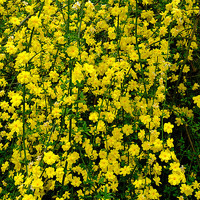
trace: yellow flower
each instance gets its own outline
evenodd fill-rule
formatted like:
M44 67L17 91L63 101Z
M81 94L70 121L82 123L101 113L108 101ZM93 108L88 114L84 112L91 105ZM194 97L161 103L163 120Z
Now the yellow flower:
M165 35L167 32L167 28L164 26L160 28L160 36L165 36Z
M197 199L198 200L200 199L200 191L197 191L195 194L195 196Z
M90 113L89 120L93 121L94 123L98 121L98 113L96 112L92 112L94 113Z
M9 121L7 120L11 117L10 116L8 113L4 112L3 112L1 116L1 120L2 119L5 121Z
M178 125L177 126L183 125L184 119L179 118L175 118L176 121L174 122Z
M101 169L105 170L106 168L107 170L108 164L108 160L106 159L101 159L99 164Z
M32 183L32 185L33 189L42 189L43 187L43 183L42 179L38 178L36 179L34 179Z
M129 147L129 152L131 156L135 156L139 155L140 149L140 147L136 144L131 144L130 149Z
M118 5L114 6L111 10L111 14L114 16L118 16L120 13L120 7L119 9Z
M192 184L194 190L195 189L200 189L200 183L199 182L195 180Z
M182 14L181 9L173 8L172 7L172 12L170 12L174 15L172 16L177 19L177 18L181 18L182 16Z
M30 72L26 71L22 71L17 77L19 83L24 84L26 84L30 82L31 81L31 77Z
M151 142L147 141L144 141L142 145L142 147L144 151L149 151L147 150L151 149Z
M108 30L108 36L111 40L116 38L116 34L115 31L114 33L115 29L114 27L109 27Z
M139 118L143 124L144 123L146 125L148 125L149 124L151 120L150 115L141 115Z
M174 125L169 122L167 123L165 123L164 126L164 131L168 133L172 133L172 128L174 128Z
M46 175L47 173L48 178L53 178L54 174L55 176L55 172L54 168L50 167L49 167L45 169Z
M48 164L49 165L51 165L55 163L59 158L59 156L54 154L52 151L48 151L50 152L45 153L47 152L44 152L44 159L43 157L44 162Z
M134 49L130 49L132 50L129 50L129 55L131 60L133 61L137 61L139 58L138 54L137 53Z
M140 130L140 132L138 133L138 137L143 143L143 141L145 137L145 130Z
M187 196L192 195L192 194L194 190L190 185L182 184L180 188L181 189L181 193L183 193Z
M174 163L170 163L170 168L168 168L174 172L175 172L179 173L177 172L181 173L180 163L178 162L172 162Z
M150 187L149 194L148 195L149 199L161 199L159 197L162 195L159 195L158 191L151 186Z
M23 200L35 200L35 197L31 194L25 194L22 199Z
M55 71L51 71L49 74L50 78L52 81L53 82L57 82L59 78L59 74Z
M66 199L70 199L70 194L67 190L63 195L63 198Z
M112 123L115 118L115 115L111 112L106 112L105 116L105 120L109 123Z
M119 128L114 128L112 132L113 138L118 141L122 139L123 138L123 134L121 133L121 129Z
M184 200L184 198L185 197L181 196L176 198L180 199L178 200Z
M16 17L12 17L10 20L10 24L11 23L14 25L19 25L20 24L20 20Z
M6 163L3 163L1 169L3 174L7 169L8 169L9 165L8 161L4 162Z
M34 14L34 9L33 11L34 7L34 3L33 5L29 5L25 7L26 11L32 15Z
M24 175L21 173L18 174L14 177L15 185L21 185L21 184L23 181Z
M15 63L16 67L22 66L26 64L27 64L31 57L31 54L24 51L20 53L19 53L16 59L16 65Z
M74 176L71 181L71 184L75 187L79 187L82 182L80 181L80 177L78 177Z
M91 74L91 73L95 72L94 66L87 63L85 63L84 66L84 70Z
M33 16L29 19L28 24L28 28L32 29L33 28L37 28L35 29L39 28L40 25L41 27L41 19L36 16Z
M162 150L159 156L159 157L161 160L162 161L168 162L171 158L171 156L170 151L166 150L163 150L163 152Z
M56 172L56 178L58 181L61 177L61 180L64 174L64 168L63 167L59 167L57 168L55 174Z
M180 83L178 87L179 92L184 94L186 90L187 89L183 83Z
M129 166L124 166L124 168L121 168L120 173L121 175L126 176L128 173L129 175L131 171L131 167Z
M157 175L161 175L162 167L163 166L161 166L157 163L156 162L153 166L153 174Z
M99 120L97 127L97 131L102 131L102 132L106 131L106 127L104 122L101 120Z
M17 107L21 104L23 97L17 93L16 93L14 94L13 94L11 98L12 98L10 102L11 102L13 107Z
M69 154L67 158L67 161L69 166L73 164L73 163L77 163L76 162L80 157L78 153L76 152L72 152L74 153Z
M57 196L56 200L64 200L64 198L58 198Z
M167 140L167 144L169 148L170 148L174 147L173 140L174 142L173 138L168 138Z
M199 84L197 83L195 83L192 88L192 90L197 90L199 88Z
M195 102L200 109L200 95L193 97L194 102L194 104Z
M132 125L125 124L122 128L122 130L127 136L133 133L132 126Z
M180 181L180 177L177 173L173 173L168 176L168 180L171 185L178 185L179 184L181 180Z
M108 180L109 181L113 181L115 178L116 177L112 171L107 171L107 173L105 175Z
M55 118L59 118L61 115L62 110L58 108L53 108L52 113L52 114Z
M152 179L154 180L156 185L158 186L163 183L160 182L160 177L157 176L157 175Z
M62 147L64 151L68 151L70 148L71 147L70 142L66 142L63 146L62 144ZM80 142L81 137L79 137L79 140L76 139L78 139L75 135L76 138L75 139L76 142ZM77 135L77 134L76 133L76 135Z
M140 178L139 180L135 180L133 183L133 185L137 188L138 188L142 187L143 183L143 182Z
M78 57L79 51L77 47L75 46L69 46L66 51L66 53L67 53L69 57L74 58Z

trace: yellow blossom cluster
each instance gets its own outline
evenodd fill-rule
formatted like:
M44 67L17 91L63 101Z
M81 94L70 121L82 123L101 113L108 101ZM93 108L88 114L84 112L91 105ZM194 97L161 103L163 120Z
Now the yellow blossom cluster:
M191 74L197 70L194 66L193 59L198 51L198 36L196 32L199 15L197 4L190 0L159 1L147 0L140 1L134 0L76 1L52 0L34 1L10 1L0 0L0 16L1 20L0 31L0 113L0 167L2 174L0 181L0 199L41 200L46 198L59 200L70 199L134 199L139 200L185 198L200 199L200 178L194 175L198 172L199 156L199 149L194 132L199 130L199 124L195 117L199 116L200 98L198 94L198 81L188 82ZM188 159L183 154L188 152L192 155ZM183 139L190 142L188 146L184 144ZM188 97L189 92L195 95ZM197 166L193 166L193 162L197 162ZM184 104L184 100L190 102Z

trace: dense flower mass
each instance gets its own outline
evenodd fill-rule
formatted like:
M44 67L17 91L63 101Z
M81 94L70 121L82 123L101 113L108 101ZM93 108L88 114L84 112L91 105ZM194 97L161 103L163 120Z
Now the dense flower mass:
M200 128L199 61L199 7L198 2L190 0L173 0L169 1L157 0L91 0L87 1L61 0L24 1L0 0L0 147L0 168L1 172L0 183L0 199L37 200L54 199L58 200L73 199L134 199L138 200L165 199L200 199L200 165L199 132Z

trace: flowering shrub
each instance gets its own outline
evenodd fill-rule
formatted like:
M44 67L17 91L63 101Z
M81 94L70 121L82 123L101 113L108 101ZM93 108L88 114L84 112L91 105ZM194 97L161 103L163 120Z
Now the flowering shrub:
M199 133L200 127L199 118L200 101L199 88L199 37L197 33L199 23L200 13L197 2L189 0L158 1L150 0L110 0L96 1L50 0L8 1L0 0L1 33L0 42L0 152L1 181L0 192L1 199L37 200L54 199L58 200L73 199L200 199L200 181L199 177L200 165Z

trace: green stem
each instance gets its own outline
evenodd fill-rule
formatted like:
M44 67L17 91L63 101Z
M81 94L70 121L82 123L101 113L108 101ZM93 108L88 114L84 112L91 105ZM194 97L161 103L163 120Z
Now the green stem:
M71 97L72 95L72 73L73 63L71 62L69 63L70 71L70 76L69 89L69 93ZM71 33L70 32L69 28L70 16L70 0L68 0L68 5L67 3L68 10L68 14L67 29L67 34ZM70 147L71 145L71 141L72 125L72 116L70 116L69 127L69 137ZM66 175L66 173L64 173L63 178L62 181L62 187L64 186L64 182ZM66 171L67 167L67 163L68 165L67 161L66 161L64 169L64 172ZM72 103L70 106L70 114L72 114ZM70 38L68 38L68 46L70 43ZM71 149L67 150L70 151L70 150Z
M69 29L70 15L70 0L68 0L68 6L67 4L68 8L68 15L67 28L67 32L69 35ZM69 43L69 40L68 41Z
M28 173L27 160L26 153L25 138L26 133L25 130L25 82L23 85L23 117L22 115L23 119L23 144L24 154L26 169L27 176L28 178Z
M32 40L35 27L34 29L33 27L31 34L29 42L27 48L27 52L29 52L29 50ZM43 8L44 4L44 2L43 2L39 11L38 18L39 18Z
M45 148L44 152L46 152L49 145L50 139L52 135L53 131L54 133L55 127L55 121L54 123L50 134L46 145ZM43 156L40 161L39 166L40 166L43 159ZM44 154L43 153L43 155L44 155Z
M21 21L21 22L17 27L9 36L14 36L15 33L19 30L21 26L23 26L26 21L32 16L36 13L39 11L37 9L34 13L34 14L30 14ZM44 3L38 8L40 8L38 18L40 16Z
M59 47L56 52L55 60L54 61L52 67L53 67L52 71L53 69L54 71L54 67L56 63L57 57L58 57Z
M70 90L70 96L72 96L72 64L70 67L70 80L69 84ZM69 142L71 142L71 138L72 128L72 117L70 116L69 131ZM72 103L70 106L70 114L72 114Z
M80 38L81 28L83 13L83 9L85 1L86 0L83 0L82 4L81 5L80 18L80 22L78 30L78 44L80 48Z
M188 59L190 47L195 33L197 28L200 16L200 9L198 14L197 15L197 19L196 17L195 23L193 27L193 29L189 40L188 43L185 56L184 55L184 60L181 67L181 64L180 66L180 70L178 78L178 82L177 80L176 85L174 90L173 99L173 103L176 98L177 89L181 79L183 70L186 63Z
M30 49L32 39L33 37L34 28L33 27L31 34L29 42L27 48L27 52L29 52L29 47Z
M119 20L119 16L118 14L117 23L117 56L116 61L118 58L118 61L120 61L119 54L119 47L120 49L119 45L120 41L119 42L120 38L120 27ZM120 8L121 1L122 0L120 0L119 5Z
M136 50L137 48L139 58L139 62L141 69L143 82L144 84L145 94L146 104L148 104L147 93L145 81L144 75L144 71L142 67L141 59L141 55L139 50L138 41L137 29L138 15L138 4L137 0L136 1L136 15L135 30L136 44Z
M69 137L70 147L71 145L71 141L72 127L72 118L70 115L69 128ZM62 186L64 186L64 182L66 175L66 173L64 173L62 181ZM67 161L66 161L64 169L65 172L67 168L67 163L68 165ZM70 107L72 110L72 105L70 105ZM70 91L71 93L71 88ZM71 114L71 110L70 111ZM71 69L70 70L71 72Z
M162 114L161 119L162 134L162 142L164 139L164 129L163 131L164 127L164 124L163 120L164 114L164 110L166 103L166 97L167 83L167 73L168 69L166 72L165 78L166 76L165 81L165 89L164 93L165 97L163 104ZM170 29L171 31L171 26L170 24L169 33L168 41L167 56L167 61L168 63L169 50L169 46L171 38ZM164 144L163 142L163 146L164 148Z
M112 79L111 82L109 86L107 88L106 92L104 93L100 107L98 111L98 120L99 122L101 111L102 107L103 109L103 104L105 97L105 96L110 89L110 87L112 84ZM94 147L95 141L95 133L97 130L98 123L97 121L96 126L94 132L93 145ZM106 136L106 141L107 139L107 135ZM107 131L105 132L107 133Z

